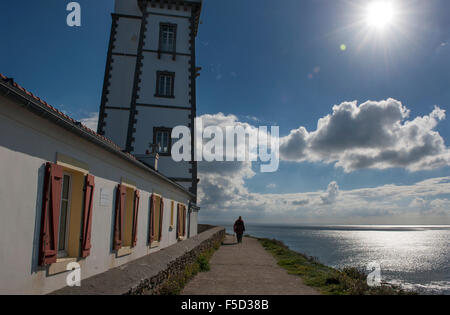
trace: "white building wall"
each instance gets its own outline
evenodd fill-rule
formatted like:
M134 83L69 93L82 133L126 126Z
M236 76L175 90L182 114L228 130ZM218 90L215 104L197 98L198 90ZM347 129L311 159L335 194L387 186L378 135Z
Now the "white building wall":
M113 56L112 61L112 65L110 85L107 106L127 108L130 108L130 103L132 95L133 88L134 74L134 69L136 61L136 57L122 56ZM108 130L113 128L107 128Z
M115 12L117 13L131 15L135 15L139 16L142 14L138 5L138 1L130 0L115 0Z
M144 52L144 56L141 79L140 91L138 101L138 103L175 106L182 107L190 107L189 95L190 89L190 78L189 65L190 57L184 56L177 56L176 61L172 61L172 55L162 54L160 59L157 58L157 53L149 52ZM155 97L156 85L157 71L164 71L175 72L174 94L175 98L169 98Z
M129 112L122 110L107 110L105 111L108 116L108 124L115 127L113 128L108 128L105 136L110 139L121 147L123 148L125 147L127 134L121 131L128 128L129 118Z
M190 166L189 162L174 162L171 157L164 156L160 156L158 163L158 169L165 169L164 175L170 178L174 178L180 176L183 178L189 178L191 175L189 171ZM139 159L144 162L148 165L153 165L155 159L151 158L141 157L140 155ZM186 188L191 188L191 183L189 182L187 186L183 186ZM181 185L183 183L178 183Z
M177 53L187 54L191 55L189 39L190 41L190 29L189 31L190 22L189 18L191 14L189 10L185 12L184 10L171 10L156 8L149 8L150 13L147 20L148 26L146 36L151 39L158 39L158 40L147 40L144 46L144 49L153 50L158 50L159 46L159 31L160 23L166 23L177 24L177 34L176 47ZM151 14L153 13L170 15L185 16L183 17L178 17L159 15Z
M128 54L135 54L137 53L141 23L140 19L121 17L116 30L115 40L113 52L117 53Z
M135 142L135 154L141 154L145 153L145 150L149 149L149 144L153 142L153 127L173 127L181 125L186 125L188 122L190 111L184 110L177 110L161 108L138 106L139 115L139 119L136 125Z
M47 161L55 163L58 152L88 164L90 173L95 176L94 202L92 224L92 247L90 256L80 261L82 278L90 277L131 261L170 245L176 242L176 229L169 230L170 210L170 200L188 205L190 196L186 192L88 141L32 113L1 96L0 101L0 172L0 248L0 294L45 294L66 286L66 273L48 276L46 270L37 266L44 174L44 166ZM131 255L118 258L112 250L115 200L115 189L123 178L133 181L141 192L138 225L138 242ZM150 249L147 243L150 206L150 197L153 192L164 196L165 207L163 221L162 241L159 248ZM100 206L100 189L107 191L110 197L106 206Z
M192 237L198 234L198 212L196 211L194 211L190 213L190 222L189 226L190 232L189 236Z

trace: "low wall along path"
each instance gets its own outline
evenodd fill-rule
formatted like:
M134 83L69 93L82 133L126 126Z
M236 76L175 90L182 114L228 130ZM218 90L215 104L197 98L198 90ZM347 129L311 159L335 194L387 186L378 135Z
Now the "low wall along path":
M81 287L67 287L50 294L59 295L113 295L136 294L150 294L158 290L166 281L170 277L184 272L186 266L195 262L199 254L214 247L217 242L221 243L225 236L225 228L216 227L207 230L202 233L191 238L164 249L103 273L81 281Z

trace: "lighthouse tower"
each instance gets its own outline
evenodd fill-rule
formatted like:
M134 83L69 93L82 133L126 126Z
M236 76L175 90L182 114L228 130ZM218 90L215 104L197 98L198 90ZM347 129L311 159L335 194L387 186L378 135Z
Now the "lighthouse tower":
M159 154L158 171L175 181L197 195L197 165L193 158L191 162L174 162L171 157L171 130L177 126L186 126L190 128L192 137L194 136L194 120L196 116L196 81L197 73L195 51L195 45L201 8L202 0L115 0L115 11L112 15L112 23L99 118L98 132L109 138L142 161L149 164L155 163L148 154L155 147Z

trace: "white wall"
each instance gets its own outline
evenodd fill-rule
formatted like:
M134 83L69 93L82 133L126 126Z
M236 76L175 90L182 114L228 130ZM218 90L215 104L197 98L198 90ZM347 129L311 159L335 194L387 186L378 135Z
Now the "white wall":
M190 87L189 88L190 81L189 77L190 75L189 66L190 57L184 56L177 56L176 61L172 61L172 55L162 54L160 59L157 58L157 54L152 52L144 52L144 56L143 63L139 96L138 103L175 106L186 107L190 107L189 97ZM174 98L167 98L155 97L156 85L157 71L164 71L175 72Z
M158 39L156 40L148 40L145 44L144 49L154 50L158 50L159 42L159 33L160 23L168 23L177 24L177 34L176 49L178 53L190 54L190 22L189 18L190 16L190 11L178 10L180 11L155 8L149 8L149 12L172 15L183 16L183 18L170 16L164 16L149 14L147 21L147 29L146 38L153 39Z
M137 52L139 41L139 37L141 25L141 20L132 18L120 17L119 22L117 26L113 52L117 53L128 54L136 54Z
M126 108L130 108L133 88L136 59L135 57L125 56L112 56L111 75L109 82L110 84L108 92L106 106ZM129 120L129 111L117 109L104 109L107 116L105 119L106 124L104 129L106 137L110 139L121 147L125 149Z
M153 127L167 127L172 128L180 125L185 126L190 123L189 116L192 112L185 110L178 110L162 108L148 107L139 106L138 111L135 138L134 149L136 154L144 154L147 149L149 149L149 144L153 142Z
M160 156L158 163L158 170L163 169L165 170L163 174L169 178L178 177L185 178L189 178L192 176L189 172L190 166L189 162L174 162L172 158L164 156ZM154 162L152 158L139 157L140 159L149 165L153 165ZM190 184L186 187L192 187L191 183L187 183Z
M124 14L141 16L142 14L140 9L138 5L138 1L136 0L115 0L115 12L118 13Z
M135 57L123 56L112 56L112 68L110 73L111 75L108 98L108 101L105 106L122 107L130 108L130 105L132 96L133 88L136 59Z
M198 213L197 211L190 213L190 227L189 225L190 232L189 236L192 237L198 234Z
M108 116L107 123L105 130L105 136L111 140L122 148L126 147L127 132L122 130L127 130L129 121L129 111L123 110L110 109L106 109L105 112Z
M92 246L91 255L86 259L80 261L82 277L86 278L131 261L176 242L175 235L176 231L169 231L170 207L171 200L188 204L189 196L186 192L113 154L46 120L13 103L2 96L0 100L0 260L0 294L39 294L48 293L65 286L66 274L47 276L45 270L37 266L44 168L46 161L56 162L56 156L58 152L88 164L90 173L95 176L94 205L92 227ZM115 188L123 177L134 182L141 193L141 202L139 210L138 233L138 242L131 255L118 258L112 250ZM149 215L149 200L153 192L163 195L165 203L163 222L163 239L159 248L150 250L147 243ZM100 206L100 189L106 190L110 196L106 206Z

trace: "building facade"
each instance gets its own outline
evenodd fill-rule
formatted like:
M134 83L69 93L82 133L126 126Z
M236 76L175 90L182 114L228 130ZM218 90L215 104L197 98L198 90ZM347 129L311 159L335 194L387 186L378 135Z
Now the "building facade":
M75 262L81 269L82 280L102 273L197 235L197 166L195 162L175 163L171 157L171 130L176 126L188 126L193 131L196 112L196 84L195 43L202 1L116 0L113 17L97 133L59 111L0 73L0 269L0 294L46 294L67 286L68 267ZM151 150L156 148L160 158L156 167Z
M189 205L195 196L185 188L141 162L131 154L123 152L119 146L67 116L5 77L0 75L0 277L0 294L46 294L66 286L67 268L72 262L80 265L82 279L88 278L162 249L197 234L197 214Z
M137 0L116 0L115 11L112 15L112 24L99 119L98 133L111 139L126 151L131 153L146 164L153 164L152 160L147 153L155 148L159 152L158 170L197 196L197 165L193 157L194 151L192 148L192 162L174 162L171 157L171 130L177 126L188 126L194 138L194 120L196 116L196 79L199 68L196 67L195 46L202 1L198 0L181 1Z

